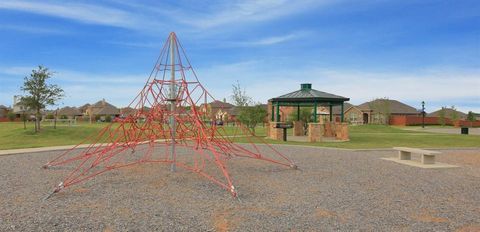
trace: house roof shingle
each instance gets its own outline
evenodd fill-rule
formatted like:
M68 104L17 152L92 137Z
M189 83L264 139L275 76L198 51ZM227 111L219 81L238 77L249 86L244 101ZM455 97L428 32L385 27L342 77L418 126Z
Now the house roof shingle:
M333 106L332 111L333 114L336 115L340 115L341 113L341 106ZM344 102L344 112L354 105L351 104L347 102Z
M452 113L456 112L459 118L466 118L467 116L468 115L462 112L457 110L453 110L452 108L444 108L445 110L445 116L446 118L450 118L452 114ZM432 112L426 115L429 117L439 117L442 109L439 109L439 110Z
M73 116L77 116L82 115L81 111L77 108L75 107L71 107L67 106L58 110L57 114L60 115Z
M386 103L389 108L390 113L393 114L419 114L420 112L416 109L413 107L403 103L396 100L384 99L377 99L372 101L366 102L357 106L359 109L364 110L370 110L374 111L376 110L371 107L375 108L374 106L378 104L382 104Z
M120 114L120 110L111 104L105 101L106 100L101 100L90 106L90 107L94 108L92 110L94 115L113 115Z
M270 99L270 101L282 101L299 102L322 101L347 101L351 99L342 96L336 95L329 93L316 90L311 88L311 84L302 84L301 89L293 92L289 93Z
M211 106L209 107L216 108L231 108L235 106L229 103L225 102L224 102L217 100L212 101L214 102L207 103Z

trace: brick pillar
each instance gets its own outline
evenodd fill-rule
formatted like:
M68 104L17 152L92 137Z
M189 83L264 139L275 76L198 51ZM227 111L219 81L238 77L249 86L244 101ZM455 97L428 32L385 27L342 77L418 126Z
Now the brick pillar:
M270 122L269 129L269 135L268 137L275 140L283 140L283 129L281 128L276 128L277 122Z
M293 136L304 136L305 132L304 134L304 125L303 121L294 121L293 124Z
M336 139L341 140L349 140L349 134L348 127L348 123L338 123L335 125L336 131Z
M328 122L323 125L325 125L324 132L324 136L327 137L335 137L335 127L334 123Z
M309 142L318 142L322 141L322 139L324 131L324 124L318 123L309 123L308 126L308 138Z
M266 133L266 137L269 138L270 136L270 129L272 122L270 121L266 123L265 131Z

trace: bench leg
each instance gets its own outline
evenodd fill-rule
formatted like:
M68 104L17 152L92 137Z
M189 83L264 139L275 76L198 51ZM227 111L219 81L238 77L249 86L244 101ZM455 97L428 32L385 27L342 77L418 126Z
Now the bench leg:
M422 155L422 164L435 164L435 156L427 155Z
M402 160L411 160L411 153L409 152L403 151L399 151L399 159Z

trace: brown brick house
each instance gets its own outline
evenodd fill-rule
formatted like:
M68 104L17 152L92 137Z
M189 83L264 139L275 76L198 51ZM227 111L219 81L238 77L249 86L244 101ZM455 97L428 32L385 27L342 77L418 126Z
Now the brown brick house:
M357 106L353 106L348 109L345 113L346 117L351 123L374 124L388 124L389 122L385 115L392 116L417 116L421 115L421 112L413 107L401 102L396 100L384 99L375 99L375 100L363 103Z
M74 119L78 117L83 116L83 114L78 108L74 107L71 107L67 106L58 110L56 114L57 114L57 117L65 116L70 119Z
M467 118L467 114L464 113L460 111L450 108L443 108L445 115L444 114L445 118L447 118L452 119L452 115L457 114L457 118L463 120L464 120ZM432 112L426 115L428 117L440 117L442 109L439 109L439 110Z
M229 117L228 113L229 111L233 112L231 109L235 107L235 106L229 103L222 101L215 100L215 101L208 103L205 108L205 104L202 104L200 107L203 113L205 113L209 119L214 120L216 120L227 121Z
M82 113L83 115L88 117L90 121L93 121L98 116L102 118L109 116L112 118L120 116L120 110L116 107L109 103L103 99L91 105L90 104L86 104L80 107L83 111Z
M11 109L3 105L0 105L0 118L6 118L8 114L11 110Z

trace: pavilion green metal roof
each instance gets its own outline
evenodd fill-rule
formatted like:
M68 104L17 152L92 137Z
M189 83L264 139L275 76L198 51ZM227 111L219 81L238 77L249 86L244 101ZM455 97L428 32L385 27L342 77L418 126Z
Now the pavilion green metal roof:
M279 102L303 102L307 103L312 102L340 102L349 101L350 99L345 97L324 92L316 90L311 88L311 84L301 84L301 89L290 93L285 94L275 98L270 99L270 101Z

